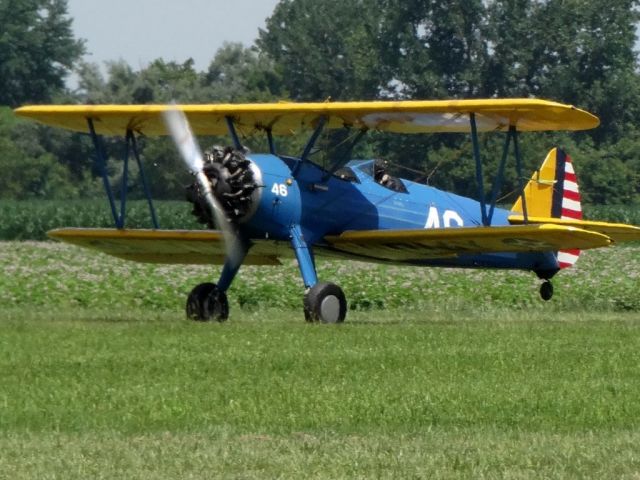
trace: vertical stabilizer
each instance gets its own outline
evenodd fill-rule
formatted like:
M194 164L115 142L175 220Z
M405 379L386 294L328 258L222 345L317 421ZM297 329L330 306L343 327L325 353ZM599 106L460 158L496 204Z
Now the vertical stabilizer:
M533 175L524 190L528 215L532 217L539 217L581 220L582 214L581 203L577 179L570 157L562 149L554 148L549 152L542 165ZM576 262L580 253L580 250L564 250L557 253L557 257L560 268L568 268ZM512 206L512 211L522 214L522 196Z

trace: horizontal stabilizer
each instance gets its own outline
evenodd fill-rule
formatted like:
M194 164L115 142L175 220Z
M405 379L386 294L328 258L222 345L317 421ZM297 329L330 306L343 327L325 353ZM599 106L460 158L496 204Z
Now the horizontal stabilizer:
M223 264L225 257L224 241L222 232L201 230L184 230L104 229L65 228L50 231L46 234L54 239L105 253L126 260L148 263L173 264ZM288 243L281 247L274 241L262 240L255 242L243 263L247 265L280 265L279 253L289 253Z
M635 241L640 241L640 227L624 224L602 222L570 219L563 219L540 217L528 217L529 224L549 224L573 227L600 233L609 237L615 243L619 243ZM510 223L516 225L524 224L524 218L520 215L512 215L508 219Z
M402 261L435 259L470 254L509 252L543 252L577 248L584 249L603 247L610 244L609 237L600 233L585 230L571 226L541 224L534 225L449 228L429 229L348 231L340 235L325 237L325 241L334 249L352 254L381 260Z

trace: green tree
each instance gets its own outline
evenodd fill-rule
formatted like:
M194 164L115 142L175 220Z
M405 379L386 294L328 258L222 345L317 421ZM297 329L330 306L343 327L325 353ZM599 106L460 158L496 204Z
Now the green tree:
M554 99L590 110L601 118L601 127L589 133L598 142L614 142L619 140L636 121L640 110L640 94L637 70L637 55L635 51L636 29L639 20L638 1L634 0L496 0L489 2L487 34L492 52L486 69L485 80L491 95L504 96L534 96Z
M98 65L90 63L81 63L79 70L79 82L76 94L79 101L90 104L145 104L175 102L193 102L202 97L202 74L198 73L194 68L193 60L189 59L183 63L167 62L161 59L156 59L147 67L136 72L123 60L106 63L106 79Z
M74 39L71 28L72 19L67 16L67 0L0 0L0 23L2 30L0 34L0 105L16 106L26 103L35 103L49 101L58 93L63 92L65 79L84 51L83 41Z
M444 2L436 0L384 0L380 21L383 35L377 42L380 59L390 66L394 82L398 85L397 95L407 98L466 98L486 95L481 80L483 66L487 60L486 42L483 38L484 6L482 0L472 0L464 2Z
M31 130L39 127L24 121L17 120L9 108L0 108L0 172L0 198L9 199L54 198L68 198L76 196L78 192L78 183L73 181L72 175L64 165L57 161L56 157L48 151L39 143L32 140L38 136Z
M241 43L225 43L216 53L208 68L203 79L206 97L202 101L231 102L242 102L271 101L284 95L281 77L276 71L273 61L266 54L261 54L254 48L245 48Z
M327 0L320 2L313 0L282 0L276 7L273 14L267 21L265 30L260 30L257 46L275 60L277 70L285 87L293 100L321 101L330 97L335 100L360 99L373 99L378 97L386 82L387 74L378 68L380 64L377 59L376 44L371 40L377 36L378 2L374 0Z

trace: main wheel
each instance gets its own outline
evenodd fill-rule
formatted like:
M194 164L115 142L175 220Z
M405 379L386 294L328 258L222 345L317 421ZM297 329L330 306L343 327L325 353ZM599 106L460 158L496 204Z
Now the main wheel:
M304 298L304 307L305 319L310 322L335 323L340 323L344 321L346 314L346 299L342 290L337 285L330 283L318 283L309 289Z
M189 294L186 305L186 313L188 318L197 321L207 321L214 320L219 322L223 322L228 318L229 312L228 301L225 293L218 290L217 285L213 283L203 283L196 286Z
M547 301L551 299L553 295L553 284L548 280L544 280L540 287L540 294L541 298L545 301Z

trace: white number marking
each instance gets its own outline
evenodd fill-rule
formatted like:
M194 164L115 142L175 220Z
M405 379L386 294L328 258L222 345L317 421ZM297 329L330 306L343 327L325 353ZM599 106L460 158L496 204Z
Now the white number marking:
M440 214L435 206L430 206L428 212L424 229L436 228L440 228L442 224L444 228L448 228L452 226L457 226L459 227L464 226L463 220L459 214L452 210L445 210L442 216L442 223L440 220Z
M288 190L286 185L284 184L274 183L272 187L271 192L277 196L286 197L288 194Z

